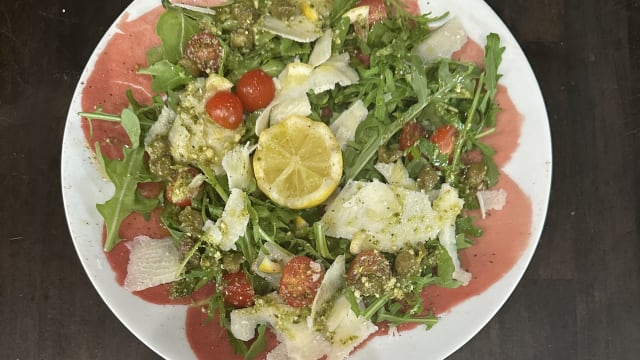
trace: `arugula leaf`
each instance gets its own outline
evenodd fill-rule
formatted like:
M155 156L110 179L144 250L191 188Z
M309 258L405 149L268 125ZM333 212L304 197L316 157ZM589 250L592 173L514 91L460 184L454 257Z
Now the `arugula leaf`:
M140 140L141 129L140 128L140 123L135 113L129 108L125 108L121 113L121 124L127 133L130 139L132 148L138 148Z
M115 122L120 122L128 135L131 143L131 147L123 147L123 160L110 159L102 154L99 143L95 142L96 158L104 172L115 187L115 192L112 198L103 204L96 204L97 208L105 220L106 232L105 251L109 251L120 242L119 233L120 224L124 218L135 210L147 216L157 205L159 200L144 198L137 191L137 183L155 181L155 177L148 169L144 161L145 148L140 146L141 129L139 118L131 107L124 109L119 116L102 112L82 112L78 115L93 119L97 119ZM131 106L139 109L140 105L134 101ZM132 95L128 94L129 100L133 99Z
M453 279L453 274L455 267L451 258L445 248L438 244L436 252L437 264L437 273L436 284L442 287L449 287L454 288L459 286L460 282Z
M149 49L146 53L147 63L149 64L153 64L160 61L164 59L164 52L163 47L164 46L160 45Z
M103 204L96 205L97 209L102 215L105 221L106 231L106 238L104 248L105 251L109 251L121 241L119 234L120 224L131 212L135 211L145 214L149 214L158 204L158 199L150 199L142 197L137 191L137 183L142 182L153 181L154 177L149 171L144 162L144 148L140 147L123 149L124 156L123 160L111 160L101 154L99 144L96 143L96 154L100 162L103 166L108 178L115 185L115 192L112 198Z
M148 131L153 124L157 121L158 117L162 110L165 105L162 97L158 96L154 96L152 99L152 104L148 105L142 104L137 101L134 97L131 89L127 89L126 94L127 98L130 104L130 109L134 112L137 117L139 121L141 131L144 132Z
M255 358L265 350L267 345L266 342L266 324L260 324L257 329L258 335L247 351L245 355L245 360L250 360Z
M481 111L487 111L487 107L493 100L497 91L498 83L501 76L498 72L498 68L502 60L502 55L505 51L505 47L500 47L500 36L494 33L490 33L486 38L485 53L484 61L486 77L485 86L487 93L480 106Z
M332 2L331 21L332 26L343 17L343 16L349 9L354 8L358 0L335 0Z
M326 236L325 236L323 224L320 222L315 222L313 225L313 229L315 244L316 249L321 256L326 259L335 259L335 257L330 251L327 242Z
M165 59L154 64L146 68L138 70L138 73L154 76L151 85L152 90L157 93L171 91L187 84L194 79L182 65L176 65Z
M438 318L432 314L428 314L424 316L413 316L409 314L403 314L398 311L400 306L400 303L394 303L388 307L392 310L388 311L383 309L380 310L376 318L377 322L386 321L392 326L396 326L407 323L415 323L424 325L428 330L438 322Z
M175 64L182 58L184 46L193 35L200 30L196 21L186 15L181 9L172 7L166 10L160 17L156 26L156 32L161 39L164 55L164 59Z
M437 270L437 274L440 279L444 281L450 281L453 277L453 273L455 269L453 262L447 251L439 244L436 251L436 256L438 264Z
M437 145L426 139L420 139L417 144L420 151L423 155L425 155L431 164L438 167L444 167L448 164L449 158L447 154L443 154L439 149Z

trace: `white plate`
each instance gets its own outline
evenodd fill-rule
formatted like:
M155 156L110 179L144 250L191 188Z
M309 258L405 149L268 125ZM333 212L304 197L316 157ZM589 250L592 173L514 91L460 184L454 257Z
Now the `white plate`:
M352 359L385 359L399 356L404 359L440 359L448 356L464 344L487 323L504 303L520 280L533 254L541 233L548 203L551 179L551 143L547 115L539 87L530 66L517 42L503 23L487 4L480 0L420 0L420 8L438 14L447 11L460 18L470 37L481 45L489 32L498 33L506 49L500 70L503 75L501 83L507 86L512 99L524 119L519 147L503 170L511 176L530 199L532 204L531 235L527 246L518 261L506 275L481 294L463 302L446 314L432 330L415 329L398 338L377 337L354 355ZM130 331L149 347L167 359L194 359L193 354L186 339L184 326L186 312L184 306L159 306L148 303L133 295L118 285L102 251L101 236L103 222L94 205L104 202L112 191L112 185L101 177L96 168L81 129L80 120L82 84L86 82L101 51L116 31L116 21L101 40L90 59L80 79L70 106L63 140L61 172L65 210L74 245L86 272L98 292L113 312ZM125 11L131 19L159 5L159 0L135 0Z

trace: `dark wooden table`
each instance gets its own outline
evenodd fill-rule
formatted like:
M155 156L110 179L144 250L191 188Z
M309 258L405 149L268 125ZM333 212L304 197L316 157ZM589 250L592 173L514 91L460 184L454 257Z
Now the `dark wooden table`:
M548 109L553 140L554 174L548 218L538 250L522 282L499 313L475 338L450 358L457 359L640 359L640 0L489 0L490 4L507 23L527 54L538 77ZM158 356L141 343L113 316L89 282L74 251L63 213L59 171L61 142L68 105L85 62L105 30L127 4L127 0L98 1L17 1L0 1L0 359L154 359Z

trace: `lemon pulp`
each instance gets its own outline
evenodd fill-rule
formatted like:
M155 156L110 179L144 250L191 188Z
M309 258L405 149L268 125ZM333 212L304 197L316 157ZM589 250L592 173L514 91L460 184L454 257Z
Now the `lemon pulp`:
M260 135L257 148L252 161L258 187L271 199L278 204L294 209L301 209L316 206L326 200L331 195L338 185L342 175L343 167L341 148L328 126L321 122L317 122L303 116L292 115L288 117L281 122L263 131Z

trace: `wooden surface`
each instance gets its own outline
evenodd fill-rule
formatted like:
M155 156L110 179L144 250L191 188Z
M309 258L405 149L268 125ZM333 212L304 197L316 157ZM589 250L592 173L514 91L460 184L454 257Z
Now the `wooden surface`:
M549 113L553 141L554 163L552 194L546 225L536 254L522 282L494 319L470 342L450 357L456 359L640 359L640 11L640 0L490 0L490 4L512 30L530 60L541 85ZM74 88L87 59L107 27L126 6L127 0L95 1L0 1L0 190L0 359L157 359L156 355L140 342L114 317L90 284L79 263L68 232L63 211L59 173L61 141L66 114Z

